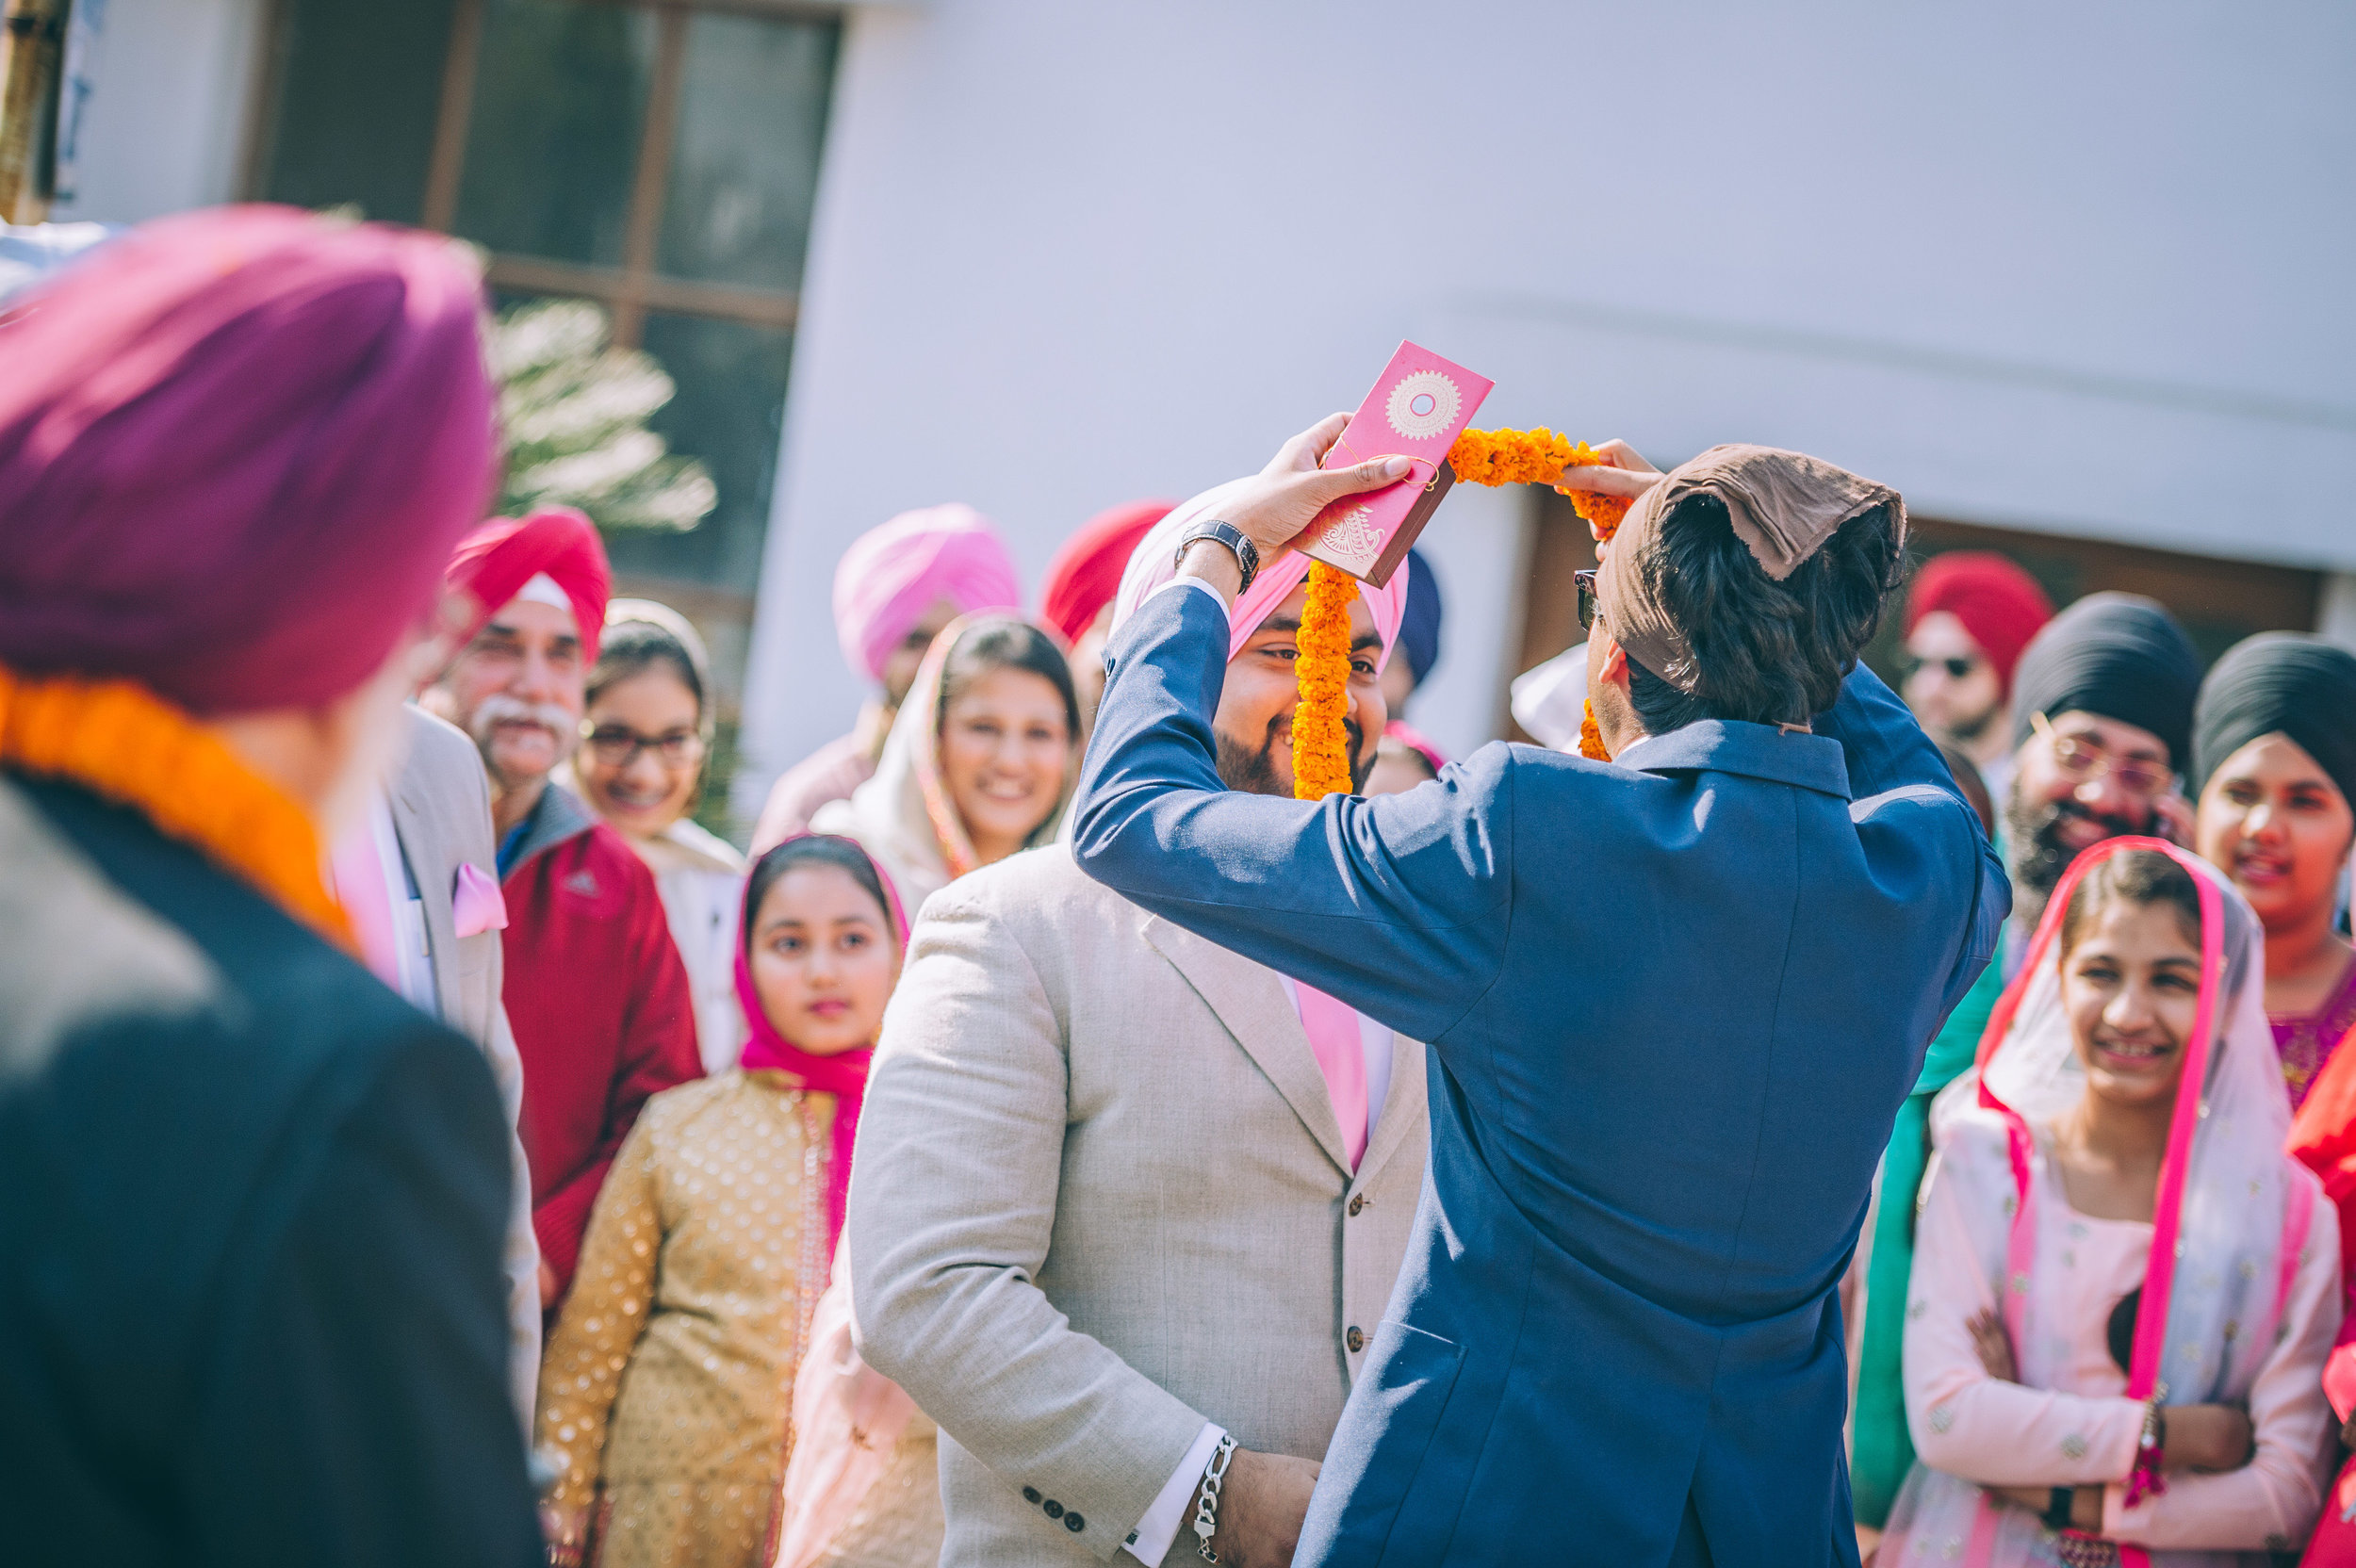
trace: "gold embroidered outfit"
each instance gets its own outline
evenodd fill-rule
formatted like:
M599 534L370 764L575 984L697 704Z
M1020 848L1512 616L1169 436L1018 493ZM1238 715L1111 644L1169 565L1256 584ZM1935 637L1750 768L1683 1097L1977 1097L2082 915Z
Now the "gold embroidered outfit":
M647 1101L596 1202L576 1279L544 1356L536 1443L564 1457L548 1504L573 1527L559 1556L580 1550L579 1522L593 1518L594 1560L610 1567L759 1568L784 1465L791 1392L822 1279L834 1096L799 1090L775 1070L731 1071L668 1089Z

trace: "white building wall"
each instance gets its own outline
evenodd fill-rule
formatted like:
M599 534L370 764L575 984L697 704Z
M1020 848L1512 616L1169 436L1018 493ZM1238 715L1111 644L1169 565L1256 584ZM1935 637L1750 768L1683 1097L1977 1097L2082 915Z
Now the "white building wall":
M266 7L265 0L108 0L75 200L58 204L51 216L61 221L129 222L232 199L237 193Z
M1185 494L1258 465L1286 433L1357 399L1401 335L1497 379L1481 424L1549 424L1591 440L1620 434L1665 462L1727 438L1801 446L1898 485L1922 514L2298 564L2356 568L2345 475L2356 466L2356 316L2346 301L2356 206L2337 198L2356 159L2356 11L2323 0L2270 8L2263 27L2232 5L2168 0L1945 8L1835 3L1410 5L949 0L926 9L860 12L846 40L749 677L744 797L848 723L859 692L833 645L827 584L846 542L897 509L958 497L1001 519L1032 584L1059 538L1094 509L1138 494ZM1449 594L1446 661L1414 717L1459 751L1491 734L1515 620L1526 498L1459 489L1427 536Z

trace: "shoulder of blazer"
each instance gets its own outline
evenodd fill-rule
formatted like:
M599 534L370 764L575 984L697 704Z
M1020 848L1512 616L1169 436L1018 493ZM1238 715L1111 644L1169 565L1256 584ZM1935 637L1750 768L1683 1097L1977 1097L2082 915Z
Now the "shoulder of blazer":
M451 859L472 859L487 865L494 852L487 777L474 743L454 727L411 704L406 710L409 719L409 749L393 787L415 810L433 814L435 827L453 841L448 845Z

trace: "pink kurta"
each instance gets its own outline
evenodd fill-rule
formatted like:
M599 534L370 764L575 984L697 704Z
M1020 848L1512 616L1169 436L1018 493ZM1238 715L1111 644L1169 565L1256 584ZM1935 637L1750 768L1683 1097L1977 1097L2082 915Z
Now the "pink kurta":
M1991 1218L1971 1213L1972 1205L2003 1186L1946 1168L2003 1157L1965 1138L1949 1148L1928 1188L1918 1232L1904 1351L1906 1403L1919 1462L1909 1492L1944 1478L1919 1474L1922 1466L1983 1486L2105 1486L2105 1536L2173 1554L2296 1547L2316 1514L2332 1417L2318 1382L2339 1320L2337 1219L2328 1205L2317 1204L2283 1310L2279 1339L2250 1388L2250 1404L2257 1452L2248 1466L2217 1475L2169 1472L2167 1490L2128 1511L2122 1483L2132 1465L2143 1413L2107 1347L2106 1323L2118 1300L2143 1282L2152 1233L2151 1224L2093 1218L2071 1211L2050 1160L2040 1159L2037 1183L2042 1223L2059 1228L2061 1266L2035 1282L2042 1321L2068 1324L2066 1342L2047 1348L2056 1386L2036 1389L1988 1377L1977 1357L1968 1321L1996 1304L1995 1285L1982 1258ZM1990 1560L2001 1565L2039 1561L2048 1532L2025 1511L2004 1508ZM1892 1564L1950 1560L1945 1531L1910 1531ZM2201 1289L2201 1281L2185 1278L2177 1289Z

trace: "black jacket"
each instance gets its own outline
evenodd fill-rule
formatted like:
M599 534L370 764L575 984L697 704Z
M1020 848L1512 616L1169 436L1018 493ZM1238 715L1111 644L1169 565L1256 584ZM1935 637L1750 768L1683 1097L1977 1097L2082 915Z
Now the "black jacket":
M71 787L0 774L0 1558L13 1564L528 1564L540 1555L521 1435L504 1384L507 1338L500 1261L509 1176L499 1104L482 1056L246 885L128 811Z

